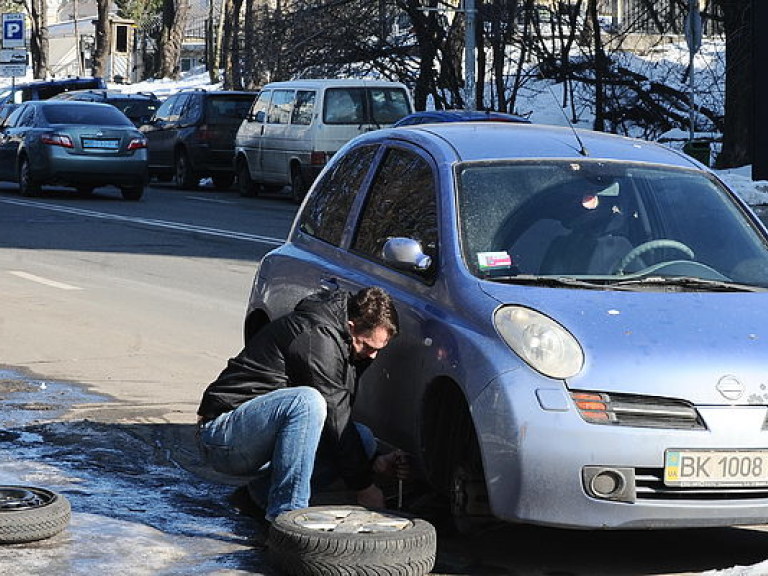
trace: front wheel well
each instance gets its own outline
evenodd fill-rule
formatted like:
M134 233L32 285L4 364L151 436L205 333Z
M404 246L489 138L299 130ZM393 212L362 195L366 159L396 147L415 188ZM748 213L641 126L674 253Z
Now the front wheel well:
M457 463L477 449L476 433L465 395L457 383L449 379L441 379L432 383L424 396L421 435L422 440L421 445L427 475L431 483L440 491L445 493L449 491L453 471Z

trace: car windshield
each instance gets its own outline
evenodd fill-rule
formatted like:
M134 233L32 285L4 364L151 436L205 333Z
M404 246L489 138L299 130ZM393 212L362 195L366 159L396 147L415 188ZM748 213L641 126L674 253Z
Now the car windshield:
M68 124L114 126L123 126L132 125L128 118L114 107L105 105L95 105L91 103L68 103L52 104L43 107L43 113L47 121L51 124Z
M641 164L594 161L547 161L497 163L468 163L459 166L457 187L462 250L468 268L478 277L511 280L529 278L579 278L613 284L633 279L696 279L768 287L768 247L765 236L723 188L702 172Z

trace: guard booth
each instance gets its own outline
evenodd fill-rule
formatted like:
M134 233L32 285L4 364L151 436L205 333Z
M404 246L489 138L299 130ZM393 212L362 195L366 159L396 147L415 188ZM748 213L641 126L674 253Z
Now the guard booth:
M95 28L92 16L49 25L49 67L54 78L61 78L73 76L93 76L93 57L95 49ZM129 83L135 81L134 49L135 25L133 20L110 16L109 23L111 30L105 79L110 82Z

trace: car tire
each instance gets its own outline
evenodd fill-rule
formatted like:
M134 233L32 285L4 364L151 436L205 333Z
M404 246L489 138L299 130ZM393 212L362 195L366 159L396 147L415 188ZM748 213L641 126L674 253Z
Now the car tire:
M235 178L233 174L218 174L212 176L212 181L215 188L219 190L225 190L231 187L234 182Z
M199 182L199 178L194 172L188 154L183 150L179 150L176 155L175 164L175 177L177 189L197 189Z
M246 162L242 160L238 162L237 169L237 177L238 189L241 196L248 197L256 196L258 193L258 187L252 179Z
M139 183L133 186L122 187L121 192L123 199L129 201L136 201L140 200L143 196L145 187L143 183Z
M76 188L79 194L83 196L89 196L93 194L95 187L90 185L77 185Z
M308 186L300 168L297 164L291 167L291 192L293 200L298 204L302 202L308 190Z
M459 533L465 535L477 534L485 529L498 523L491 512L480 451L475 433L472 431L465 447L457 452L452 467L450 483L450 509L454 526Z
M387 575L420 576L429 573L434 566L436 557L436 531L430 523L422 519L355 506L314 506L284 513L276 518L270 529L267 545L270 561L290 576L338 576L363 573L367 576Z
M34 178L29 161L25 156L21 160L19 168L19 188L21 196L30 197L35 196L39 194L41 190L41 184Z
M4 544L30 542L49 538L65 529L70 520L71 514L70 504L64 496L42 488L24 486L0 485L0 544Z

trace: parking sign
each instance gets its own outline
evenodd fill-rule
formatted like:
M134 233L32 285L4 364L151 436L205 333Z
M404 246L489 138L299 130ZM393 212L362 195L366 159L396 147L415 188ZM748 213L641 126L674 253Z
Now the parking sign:
M2 13L3 36L2 41L2 47L6 48L25 47L25 17L23 13Z

